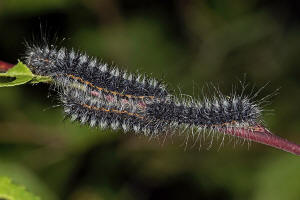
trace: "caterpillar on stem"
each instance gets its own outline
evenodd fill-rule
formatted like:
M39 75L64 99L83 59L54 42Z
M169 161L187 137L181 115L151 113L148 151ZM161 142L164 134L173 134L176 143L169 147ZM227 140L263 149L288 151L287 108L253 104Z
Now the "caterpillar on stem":
M202 101L194 99L186 100L176 97L169 92L164 84L152 78L139 74L133 74L123 70L110 66L84 54L78 51L70 50L63 47L59 48L52 45L27 45L25 57L25 63L31 68L32 72L39 75L52 77L54 87L58 92L66 114L72 121L76 121L94 127L121 129L126 132L131 131L148 136L158 136L164 134L172 134L181 129L191 129L200 132L206 131L213 132L220 132L224 134L242 138L252 141L263 143L295 154L300 155L300 146L289 142L272 134L263 126L261 101L255 101L256 93L252 96L233 94L229 96L225 96L218 91L212 98L206 98Z

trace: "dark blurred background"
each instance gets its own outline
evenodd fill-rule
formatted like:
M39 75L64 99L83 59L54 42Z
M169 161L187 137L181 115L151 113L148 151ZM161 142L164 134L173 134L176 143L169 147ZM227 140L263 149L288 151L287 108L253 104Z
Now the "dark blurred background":
M258 88L270 83L261 93L261 97L269 94L281 87L279 94L272 98L272 104L268 106L264 118L268 127L275 133L292 141L300 143L300 55L300 8L296 0L285 1L269 0L260 1L218 0L203 1L199 0L70 0L0 0L0 60L15 64L24 54L24 41L40 35L40 26L49 34L64 40L63 45L83 50L92 55L131 71L138 70L168 82L170 89L196 96L202 96L202 88L208 83L219 85L222 91L229 94L233 85L246 76L248 85ZM39 84L0 89L0 176L8 176L18 183L22 184L45 200L81 200L124 199L128 200L173 199L222 199L265 200L300 199L300 159L290 154L262 145L227 138L223 144L215 137L212 146L208 151L211 136L191 149L192 143L185 147L185 136L169 138L163 143L163 138L150 140L146 138L120 132L104 131L89 128L63 120L62 107L54 107L57 103L55 93L49 91L49 85Z

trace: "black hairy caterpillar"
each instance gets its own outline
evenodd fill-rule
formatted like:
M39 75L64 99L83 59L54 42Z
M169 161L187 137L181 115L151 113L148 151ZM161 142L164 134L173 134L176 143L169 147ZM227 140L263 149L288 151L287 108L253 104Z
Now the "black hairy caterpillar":
M69 50L63 47L59 48L49 44L44 40L44 45L34 45L26 44L27 49L25 55L24 61L36 75L47 76L52 79L53 88L57 91L67 117L74 121L94 127L118 129L122 129L126 132L132 131L138 134L142 133L148 136L172 135L178 130L191 130L193 136L195 129L199 136L200 131L207 131L211 134L217 132L265 144L300 156L300 146L274 135L263 126L262 115L262 105L272 94L259 100L255 100L260 90L247 96L242 92L239 96L234 92L228 96L222 94L219 90L215 88L216 94L210 98L205 97L203 101L197 100L192 98L186 99L181 96L179 98L169 92L163 83L144 75L130 73L108 65L79 51Z
M129 131L142 132L147 135L173 131L181 127L187 127L196 128L200 130L219 130L237 127L249 128L250 129L261 124L261 115L262 109L255 103L245 96L234 95L230 97L225 96L220 93L211 100L206 99L204 102L193 100L187 101L176 98L168 92L165 86L156 80L138 74L134 75L123 70L111 67L77 51L72 50L68 50L62 47L58 49L53 46L45 45L41 47L33 45L27 47L25 62L35 74L46 76L50 76L53 80L56 87L60 94L60 99L64 106L65 113L72 119L91 126L98 126L102 128L110 127L114 129L122 128L125 131Z
M166 96L167 94L165 86L154 79L146 78L145 75L133 74L117 68L109 67L106 63L101 63L97 60L79 52L72 50L70 51L64 48L57 49L52 46L43 46L42 48L34 45L35 46L28 46L26 53L26 63L33 68L31 68L33 72L39 75L48 76L52 77L54 80L59 76L68 76L78 80L82 80L82 83L89 83L89 85L94 85L94 87L102 88L107 91L113 91L122 94L137 96L155 96L159 97Z

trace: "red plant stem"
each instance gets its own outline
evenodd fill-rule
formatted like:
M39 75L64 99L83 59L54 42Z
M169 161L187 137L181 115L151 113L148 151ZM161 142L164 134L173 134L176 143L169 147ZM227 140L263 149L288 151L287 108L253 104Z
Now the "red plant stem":
M0 60L0 72L5 72L9 69L13 67L14 65Z
M257 130L251 130L240 128L230 129L222 129L222 133L223 132L230 135L235 136L246 139L256 142L264 144L284 151L289 152L296 155L300 155L300 145L294 143L289 141L286 139L280 137L273 134L265 128L259 126Z

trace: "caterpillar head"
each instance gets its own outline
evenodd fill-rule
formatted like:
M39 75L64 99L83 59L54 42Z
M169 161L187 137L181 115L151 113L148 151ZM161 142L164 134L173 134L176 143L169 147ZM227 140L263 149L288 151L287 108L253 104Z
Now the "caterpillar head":
M27 46L27 49L25 53L24 60L25 64L31 69L34 74L45 76L51 76L55 75L58 69L57 68L57 62L60 62L65 56L65 50L66 49L62 48L58 50L51 45L51 46L47 45L41 46L43 47L33 45L31 46Z

